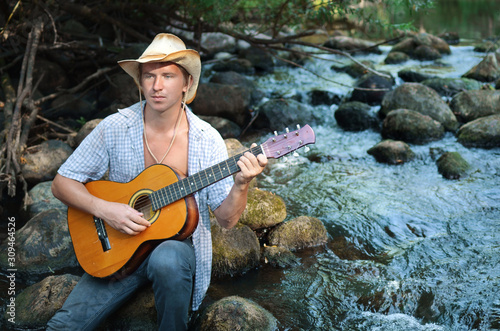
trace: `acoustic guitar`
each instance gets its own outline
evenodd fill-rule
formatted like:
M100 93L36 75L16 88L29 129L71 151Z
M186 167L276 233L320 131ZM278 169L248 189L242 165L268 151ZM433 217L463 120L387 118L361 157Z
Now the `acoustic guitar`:
M149 228L135 236L124 234L107 225L103 220L75 208L68 207L68 225L76 256L82 268L90 275L101 278L108 277L121 278L133 272L159 243L167 239L183 240L191 236L198 224L198 209L192 194L239 171L238 160L246 151L190 176L182 178L169 167L162 164L153 165L147 168L129 183L120 183L102 180L90 182L85 185L90 193L104 200L124 203L141 212L151 224ZM264 143L247 150L256 155L263 153L268 158L279 158L306 145L315 143L315 135L311 126L307 125L294 131L271 137Z

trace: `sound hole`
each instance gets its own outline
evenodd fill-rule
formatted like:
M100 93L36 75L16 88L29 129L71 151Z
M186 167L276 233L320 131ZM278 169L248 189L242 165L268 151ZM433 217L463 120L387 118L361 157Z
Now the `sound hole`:
M133 208L144 214L143 218L149 220L154 216L154 212L152 209L152 205L149 196L149 194L143 194L145 195L140 195L136 200L133 206Z

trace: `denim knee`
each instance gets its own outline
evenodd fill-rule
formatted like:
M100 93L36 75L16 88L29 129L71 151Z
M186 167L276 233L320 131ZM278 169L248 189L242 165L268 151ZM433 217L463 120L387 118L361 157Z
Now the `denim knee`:
M159 277L172 276L178 274L183 274L183 276L193 276L195 271L195 260L194 249L191 240L179 241L169 240L164 242L154 249L154 250L150 255L148 260L147 271L148 278L153 281L155 277Z

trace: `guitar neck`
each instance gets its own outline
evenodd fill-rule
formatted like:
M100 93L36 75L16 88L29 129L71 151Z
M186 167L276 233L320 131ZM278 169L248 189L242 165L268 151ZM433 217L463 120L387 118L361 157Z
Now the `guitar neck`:
M157 210L172 203L198 191L204 188L240 171L240 169L237 163L241 156L248 151L256 156L261 153L263 153L263 148L261 144L236 155L220 163L205 169L191 176L182 179L168 186L154 192L150 196L153 210Z

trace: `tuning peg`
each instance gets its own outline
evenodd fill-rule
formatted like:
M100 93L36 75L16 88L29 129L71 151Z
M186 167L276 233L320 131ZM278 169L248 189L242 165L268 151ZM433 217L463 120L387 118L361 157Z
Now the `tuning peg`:
M277 131L274 131L274 135L277 136L278 136L278 135Z
M288 162L288 157L286 156L282 158L284 159L283 160L285 163Z
M298 124L296 126L298 131L299 129L300 131L300 125Z
M299 155L299 153L295 151L293 154L294 157L298 157Z
M310 151L310 148L307 146L306 145L304 149L306 153Z

